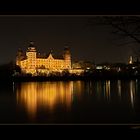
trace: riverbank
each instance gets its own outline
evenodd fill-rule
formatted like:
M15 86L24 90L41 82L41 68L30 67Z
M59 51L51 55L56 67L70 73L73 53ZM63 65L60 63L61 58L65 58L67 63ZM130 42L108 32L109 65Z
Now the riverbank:
M94 75L90 76L62 76L64 77L54 76L47 77L45 76L31 76L33 77L29 76L31 77L25 76L17 76L12 78L12 81L15 82L29 82L27 81L31 82L34 81L32 82L39 81L71 81L82 80L86 81L87 80L131 80L140 79L140 76L114 76L116 75L112 76L101 76Z

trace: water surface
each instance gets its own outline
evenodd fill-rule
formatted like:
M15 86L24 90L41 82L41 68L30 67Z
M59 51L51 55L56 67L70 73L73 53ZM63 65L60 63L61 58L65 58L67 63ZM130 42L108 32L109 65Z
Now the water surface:
M42 82L33 82L13 83L10 85L5 86L1 86L0 91L0 123L31 124L31 123L40 124L54 124L58 123L73 124L105 124L136 124L140 123L140 81L138 80L123 81L119 80L114 81L107 80L103 81L72 81Z

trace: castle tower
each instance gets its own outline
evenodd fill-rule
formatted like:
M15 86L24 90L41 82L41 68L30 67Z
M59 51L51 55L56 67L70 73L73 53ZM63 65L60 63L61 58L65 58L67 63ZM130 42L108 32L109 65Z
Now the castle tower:
M33 73L31 74L36 73L36 53L37 55L36 49L34 45L34 42L31 41L28 48L26 52L27 60L27 66L28 72Z
M21 66L20 62L22 61L20 60L23 60L25 56L24 55L23 51L19 48L17 53L16 60L16 65L17 65Z
M67 47L64 48L64 52L63 56L65 61L65 65L66 69L71 69L71 56L70 49Z
M71 60L71 58L70 49L67 47L65 47L64 50L64 54L63 55L65 60Z

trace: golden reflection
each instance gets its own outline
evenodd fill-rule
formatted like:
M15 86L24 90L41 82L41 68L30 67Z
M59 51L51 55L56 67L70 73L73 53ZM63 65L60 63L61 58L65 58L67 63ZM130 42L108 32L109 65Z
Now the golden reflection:
M79 101L81 97L81 94L83 91L85 87L84 86L84 81L73 81L73 86L72 91L73 89L72 94L73 94L72 97L72 101L73 99L73 98L78 97Z
M132 108L134 108L134 104L135 92L135 82L134 81L130 81L130 97Z
M17 97L17 101L18 105L24 106L25 105L27 106L25 106L28 112L30 115L30 117L34 117L36 115L37 107L37 101L36 103L37 97L37 92L35 88L37 85L37 83L23 83L20 88L19 86L16 93Z
M37 111L37 108L45 109L49 109L52 110L59 104L63 104L69 109L71 105L73 88L73 82L30 82L28 83L23 83L19 86L18 86L16 91L17 99L17 103L23 107L25 107L30 117L31 116L35 116Z
M105 98L106 90L106 82L104 80L103 85L103 94Z
M90 80L89 87L89 94L92 94L93 92L93 85L91 81Z
M110 100L110 80L107 80L106 83L106 96L107 100Z
M121 80L118 80L117 83L118 90L118 94L121 100Z
M100 94L102 93L102 88L101 81L100 81L98 82L97 83L97 93Z
M76 92L77 94L78 92L78 94L82 92L82 88L84 85L82 84L85 84L81 81L74 81L74 85Z

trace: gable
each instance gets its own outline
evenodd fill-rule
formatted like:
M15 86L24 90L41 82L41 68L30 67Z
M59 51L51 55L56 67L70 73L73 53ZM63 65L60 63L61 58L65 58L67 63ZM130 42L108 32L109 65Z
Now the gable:
M47 59L51 60L54 59L51 53L50 53Z

